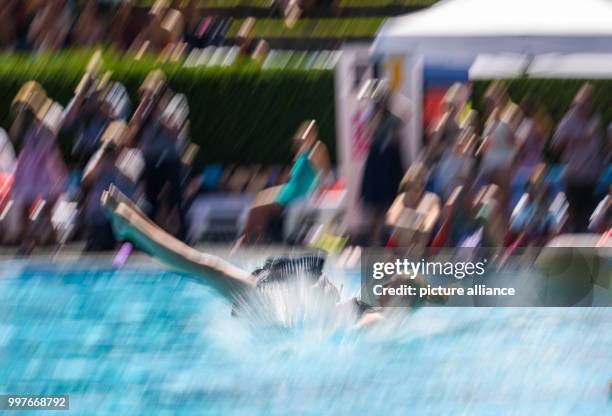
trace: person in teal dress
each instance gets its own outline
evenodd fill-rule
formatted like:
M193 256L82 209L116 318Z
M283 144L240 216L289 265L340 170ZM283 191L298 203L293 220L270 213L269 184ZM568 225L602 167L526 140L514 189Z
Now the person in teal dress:
M317 189L321 179L330 169L329 157L325 145L318 140L318 134L315 121L311 120L302 124L295 137L293 143L295 155L293 166L285 183L266 189L259 193L251 207L243 232L239 240L239 244L245 241L256 241L265 236L268 227L272 219L280 217L285 209L291 204L307 198Z

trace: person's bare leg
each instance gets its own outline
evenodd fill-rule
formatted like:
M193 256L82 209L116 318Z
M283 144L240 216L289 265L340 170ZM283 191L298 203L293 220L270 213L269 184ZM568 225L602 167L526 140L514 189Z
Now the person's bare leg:
M112 226L118 240L127 239L146 252L158 258L173 267L197 277L203 282L208 284L225 297L232 300L253 289L256 283L255 277L250 273L235 266L216 256L197 251L168 234L155 224L130 203L123 202L126 198L115 189L104 193L102 197L102 205L111 217Z

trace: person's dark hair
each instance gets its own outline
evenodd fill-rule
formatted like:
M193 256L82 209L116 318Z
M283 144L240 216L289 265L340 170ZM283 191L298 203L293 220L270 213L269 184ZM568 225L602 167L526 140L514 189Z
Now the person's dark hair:
M520 107L525 115L525 116L530 117L534 116L537 110L539 104L535 98L529 95L527 95L522 99L520 103Z
M111 140L105 147L104 155L105 154L115 154L118 148L114 141L113 143Z
M263 267L255 270L253 274L257 279L257 287L270 283L282 281L302 276L307 277L316 282L322 274L324 265L326 260L324 255L319 253L309 254L294 257L272 257L267 259Z

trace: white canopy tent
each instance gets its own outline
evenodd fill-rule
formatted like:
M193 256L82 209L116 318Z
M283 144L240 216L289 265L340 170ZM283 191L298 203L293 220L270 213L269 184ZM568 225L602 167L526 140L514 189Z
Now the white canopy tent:
M419 104L422 100L423 76L423 66L429 64L462 63L469 68L478 55L508 53L524 55L529 59L546 54L570 54L574 53L601 54L612 53L612 0L444 0L439 3L422 11L390 19L383 25L372 47L373 56L385 62L390 58L403 57L403 71L400 91L415 103L415 113L405 135L409 137L421 137L421 113ZM413 158L420 146L417 140L411 140L408 153Z
M519 77L542 78L608 79L612 79L612 54L546 54L533 57L525 55L503 53L498 55L488 54L478 55L469 69L468 74L469 80L479 80L506 79Z
M533 59L528 68L527 75L533 78L572 78L595 79L612 79L612 54L580 54L549 54L537 56Z
M590 52L601 53L612 52L612 1L605 0L444 0L426 10L390 19L384 24L374 43L374 53L421 53L428 59L456 57L460 56L473 59L479 54L488 53L511 52L532 55L555 52L559 53Z
M526 55L516 54L503 54L497 55L487 54L483 54L477 56L473 63L470 67L468 73L469 80L490 79L498 79L518 77L523 75L527 69L530 63L530 59Z

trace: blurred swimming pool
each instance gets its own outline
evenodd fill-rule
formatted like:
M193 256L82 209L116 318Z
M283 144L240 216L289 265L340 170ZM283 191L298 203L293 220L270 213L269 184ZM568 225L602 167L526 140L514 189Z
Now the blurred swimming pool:
M205 287L184 276L151 267L92 271L38 265L19 268L0 262L0 393L70 394L71 414L145 415L164 414L394 414L437 415L612 414L609 384L612 380L612 308L509 308L505 309L423 308L392 329L364 332L314 330L307 327L288 331L259 327L230 316L230 306ZM353 290L359 282L356 275L335 273L335 280Z

